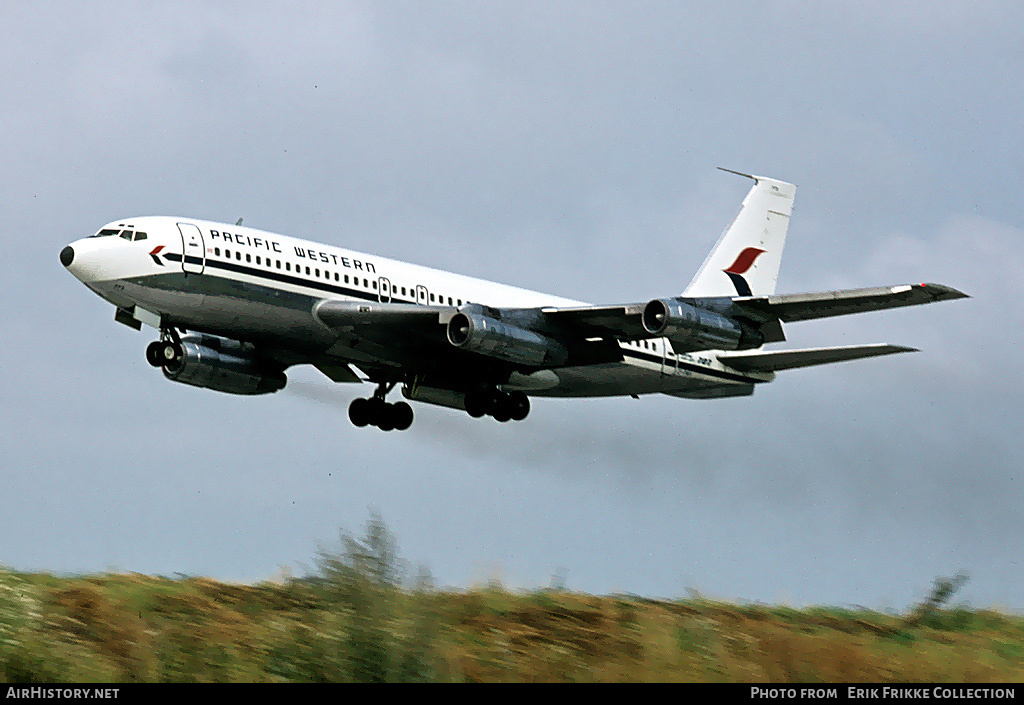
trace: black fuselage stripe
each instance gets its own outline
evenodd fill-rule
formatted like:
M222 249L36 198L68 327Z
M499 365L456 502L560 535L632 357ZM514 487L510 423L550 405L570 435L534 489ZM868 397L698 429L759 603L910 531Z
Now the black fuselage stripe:
M294 276L277 271L258 268L232 262L223 262L206 258L205 263L202 258L186 256L185 263L230 271L250 276L343 295L364 300L380 302L380 298L377 294L341 285L335 285L326 281L312 280ZM416 303L415 299L408 299L392 294L388 301L398 303ZM173 253L166 255L168 259L177 262L181 261L181 256ZM373 275L372 279L376 281L378 277Z
M343 295L368 301L379 302L379 297L369 292L319 281L297 277L273 270L266 270L232 262L225 262L191 256L185 256L185 263L230 271L250 276ZM703 375L741 383L757 383L762 381L731 373L699 366L679 360L678 368ZM658 355L630 349L622 349L622 355L658 365L664 364L666 369L675 367ZM415 299L405 299L392 295L390 301L397 303L416 303ZM169 252L166 256L170 261L181 262L183 256Z
M763 381L723 371L703 367L679 360L678 365L679 369L691 371L703 375L720 378L726 380L745 383L757 383ZM673 360L665 360L660 356L628 349L623 351L623 355L659 365L664 364L665 370L674 370Z

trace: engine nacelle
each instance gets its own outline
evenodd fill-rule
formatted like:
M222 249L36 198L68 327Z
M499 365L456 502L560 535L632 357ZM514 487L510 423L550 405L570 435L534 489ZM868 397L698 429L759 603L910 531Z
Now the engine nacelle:
M258 359L252 346L244 343L214 336L196 335L181 338L182 356L163 365L164 376L173 381L232 394L255 395L276 392L285 386L287 379L282 371L269 366Z
M459 348L519 364L534 366L560 365L566 360L568 353L561 343L544 335L479 314L460 311L454 315L448 323L447 334L449 342Z
M725 350L747 349L760 347L764 342L763 336L756 330L742 323L715 312L700 308L676 299L655 299L646 304L642 313L642 323L645 330L653 335L669 338L677 353L708 349Z

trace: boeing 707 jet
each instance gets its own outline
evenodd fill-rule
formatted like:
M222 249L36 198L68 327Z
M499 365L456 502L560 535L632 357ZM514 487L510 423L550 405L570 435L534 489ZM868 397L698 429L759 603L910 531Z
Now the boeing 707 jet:
M233 394L267 394L284 388L288 367L309 363L335 382L375 384L373 395L350 402L351 423L387 431L408 429L414 413L409 403L385 401L397 386L405 399L463 410L473 417L489 416L501 422L526 419L532 397L581 397L662 394L694 400L752 395L755 385L772 381L777 371L910 351L914 348L883 344L767 351L763 345L785 341L782 324L966 297L951 287L929 283L776 296L776 283L796 189L792 183L742 173L754 182L739 211L683 293L649 301L599 306L241 226L187 218L152 216L121 219L63 248L59 261L80 281L116 308L114 319L140 331L144 323L159 331L159 338L146 347L146 360L173 381Z

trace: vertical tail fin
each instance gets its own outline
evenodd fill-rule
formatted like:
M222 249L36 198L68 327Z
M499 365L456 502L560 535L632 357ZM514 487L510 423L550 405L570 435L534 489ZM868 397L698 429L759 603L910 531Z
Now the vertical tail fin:
M796 189L793 184L764 177L723 170L753 179L755 183L746 196L736 217L726 229L682 295L688 297L751 296L771 295L775 292L784 244Z

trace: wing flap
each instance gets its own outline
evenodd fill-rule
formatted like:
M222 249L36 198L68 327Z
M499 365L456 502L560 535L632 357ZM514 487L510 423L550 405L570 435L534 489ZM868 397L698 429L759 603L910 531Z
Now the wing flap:
M349 365L343 362L335 360L324 360L314 363L315 367L326 376L334 382L339 383L359 383L363 381Z
M722 363L741 371L773 372L783 370L834 363L864 358L907 352L917 352L916 348L885 344L864 345L775 351L757 351L726 353L719 354L718 358Z
M599 337L635 340L653 337L643 327L641 316L645 304L640 303L605 306L592 306L561 308L544 308L540 310L548 321L583 338Z

